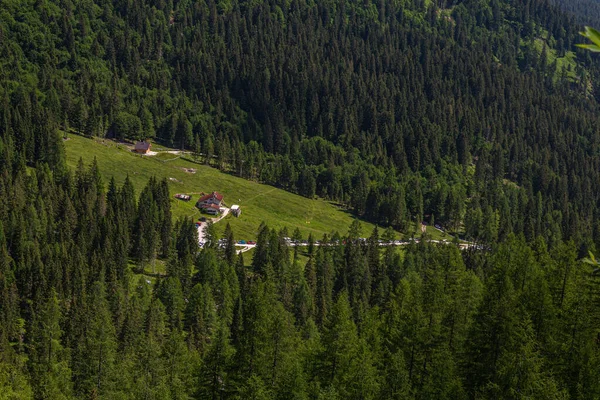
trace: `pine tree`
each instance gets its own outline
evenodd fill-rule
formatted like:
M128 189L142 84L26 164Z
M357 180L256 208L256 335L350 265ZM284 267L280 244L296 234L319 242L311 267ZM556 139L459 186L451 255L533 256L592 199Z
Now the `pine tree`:
M116 372L116 337L108 305L104 286L100 281L93 285L87 304L89 308L83 311L85 320L81 321L85 324L82 333L82 337L78 338L78 343L73 355L73 375L75 384L75 393L79 396L109 396L117 390L115 384L117 379Z
M15 365L11 363L0 361L0 399L5 400L13 399L16 400L24 400L34 398L34 393L28 381L28 376L23 365Z
M30 362L32 374L35 380L34 388L37 398L68 399L72 398L71 371L68 364L69 359L68 352L61 343L62 332L61 327L61 309L56 292L52 289L46 303L42 306L38 316L36 316L32 332L31 331L32 341L29 363Z
M172 399L185 400L189 399L194 390L195 378L193 373L197 368L200 363L199 355L189 349L186 344L183 331L172 329L163 347L163 355L167 371L166 376L166 383L169 392L168 396Z
M402 351L398 351L387 355L385 363L386 367L385 372L385 382L382 388L382 395L385 398L397 400L410 398L410 386L404 357Z
M331 255L325 246L323 246L318 248L315 261L317 284L315 296L316 320L320 327L324 324L333 305L333 301L332 298L334 291L335 274L333 262Z
M170 328L178 330L182 328L185 303L182 289L180 281L173 277L168 277L160 283L157 289L157 296L160 300L162 305L164 305L167 322Z
M233 265L235 263L236 259L235 239L234 238L233 232L228 222L224 232L224 238L226 241L225 250L224 248L225 259L229 265Z
M269 230L267 226L263 224L259 227L257 240L252 262L252 268L255 273L259 274L264 276L264 275L269 267L270 261L268 250L268 238Z
M185 321L186 331L189 332L188 342L196 349L203 353L213 334L217 324L216 306L210 285L196 284L190 292L189 298L185 312Z
M204 357L200 373L200 386L198 392L198 396L205 398L214 400L226 397L232 390L232 384L229 378L229 372L232 367L232 362L235 351L230 342L229 335L229 330L224 322L218 322L214 334L214 339L212 339Z
M5 343L9 340L15 340L19 334L18 329L19 312L18 305L19 298L13 271L13 265L6 246L6 241L1 221L0 224L0 343Z
M165 312L165 308L158 299L153 299L147 312L144 327L145 339L140 343L141 347L137 349L136 354L137 356L135 368L135 373L137 377L134 390L136 397L145 398L163 398L169 394L166 380L167 374L165 362L163 358L164 347L168 338L167 317Z
M320 376L322 384L326 387L330 385L338 391L343 398L374 398L377 392L377 384L374 379L375 370L368 351L358 335L356 326L352 320L352 314L347 293L342 291L335 303L324 329L322 340L324 350L321 356L322 362Z

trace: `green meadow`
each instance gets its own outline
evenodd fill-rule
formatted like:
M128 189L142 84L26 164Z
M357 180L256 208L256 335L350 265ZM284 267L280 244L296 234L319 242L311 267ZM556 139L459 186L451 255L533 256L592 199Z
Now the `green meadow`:
M256 231L263 221L273 228L287 228L291 234L295 228L299 228L305 238L311 233L316 239L335 231L345 234L354 218L350 213L322 199L310 199L270 186L236 177L207 166L199 164L175 154L161 153L155 156L138 155L134 153L125 145L107 139L89 138L69 133L65 143L68 165L75 169L81 157L86 166L96 159L107 185L112 176L121 185L128 174L138 194L151 176L155 176L158 180L167 179L172 197L177 193L189 194L193 197L189 203L172 198L172 210L174 218L187 217L198 219L201 215L194 205L202 192L207 193L218 191L224 195L226 205L239 204L243 212L238 219L230 215L215 225L218 233L222 233L227 221L232 225L236 239L252 240L256 238ZM374 227L371 223L361 222L363 236L368 236ZM196 173L190 173L188 169L194 169Z

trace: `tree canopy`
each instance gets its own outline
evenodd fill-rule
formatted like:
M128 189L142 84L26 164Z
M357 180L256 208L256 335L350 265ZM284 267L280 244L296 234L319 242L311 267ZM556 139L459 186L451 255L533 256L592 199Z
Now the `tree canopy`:
M240 1L0 0L0 398L217 399L600 398L598 331L600 316L597 270L578 260L600 245L600 144L598 128L598 64L591 53L578 48L576 20L543 0L342 1L268 0ZM347 232L332 232L319 239L260 225L252 258L235 254L234 231L229 227L220 243L213 229L210 243L200 250L194 220L172 220L169 182L152 178L137 192L128 178L121 184L104 180L96 162L66 168L62 131L123 140L154 139L162 144L193 151L198 162L304 195L334 201L357 217ZM383 245L421 221L439 225L469 242L469 249L429 241L427 235L401 248ZM366 238L360 237L360 218L380 225ZM290 242L304 240L308 245L291 248Z

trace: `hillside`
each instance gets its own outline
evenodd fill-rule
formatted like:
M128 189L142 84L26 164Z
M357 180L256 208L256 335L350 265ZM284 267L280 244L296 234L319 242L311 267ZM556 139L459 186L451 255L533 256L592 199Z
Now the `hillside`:
M593 254L600 250L600 64L596 56L574 46L579 42L577 20L546 0L0 0L0 399L205 400L600 399L600 263ZM206 231L204 247L200 247L194 205L174 199L176 193L198 194L215 190L224 193L226 203L242 205L241 218L230 216ZM470 245L421 240L404 243L402 249L385 245L395 233L409 234L423 220L460 234ZM150 138L159 154L140 157L121 143ZM288 239L296 228L321 240L317 245L293 246ZM238 256L234 239L257 239L251 252Z
M137 155L124 145L119 145L111 140L88 139L78 135L69 134L65 142L67 165L73 169L77 167L80 157L88 166L95 157L106 183L113 177L120 186L128 175L137 192L141 191L150 177L155 176L158 180L167 179L171 197L177 193L191 194L194 198L189 202L171 199L173 218L192 217L195 221L201 216L195 204L201 192L210 193L214 190L224 194L226 205L240 204L243 213L241 218L228 217L216 226L218 234L222 234L226 222L230 223L238 239L255 240L259 226L263 222L276 229L287 228L290 236L297 227L305 239L311 234L316 239L336 231L342 234L346 233L354 218L347 212L327 202L320 200L312 200L269 186L253 182L220 172L213 168L195 163L191 160L172 154L164 154L156 156L145 156ZM362 223L361 237L367 237L374 227L371 223ZM184 169L194 169L196 173L188 173Z
M600 1L596 0L553 0L551 1L560 7L560 8L573 15L580 24L584 25L597 26L600 21Z
M87 135L136 139L153 137L162 144L209 155L215 168L308 197L318 196L346 207L363 220L404 231L415 221L431 218L445 226L461 227L472 240L492 242L515 231L531 240L540 235L549 241L571 238L587 247L600 240L600 230L589 221L598 221L600 141L596 140L598 63L573 45L579 41L575 22L545 0L508 1L490 0L371 2L240 1L160 2L19 2L4 0L0 21L5 39L0 45L2 122L18 139L14 143L29 164L58 157L49 132L58 125ZM514 182L522 190L498 190L504 178ZM20 122L35 115L32 121L47 121L41 129ZM496 214L500 215L497 230L483 224ZM473 209L482 218L466 218L465 210Z

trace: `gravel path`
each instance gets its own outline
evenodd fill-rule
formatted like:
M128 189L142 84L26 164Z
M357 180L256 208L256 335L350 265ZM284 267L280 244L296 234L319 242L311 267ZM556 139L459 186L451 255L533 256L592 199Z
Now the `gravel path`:
M197 228L198 232L198 240L200 247L203 247L205 243L205 228L207 224L207 222L198 222ZM220 208L221 214L219 217L210 219L212 220L210 221L214 224L218 222L227 216L230 211L230 209L226 207L222 207Z

